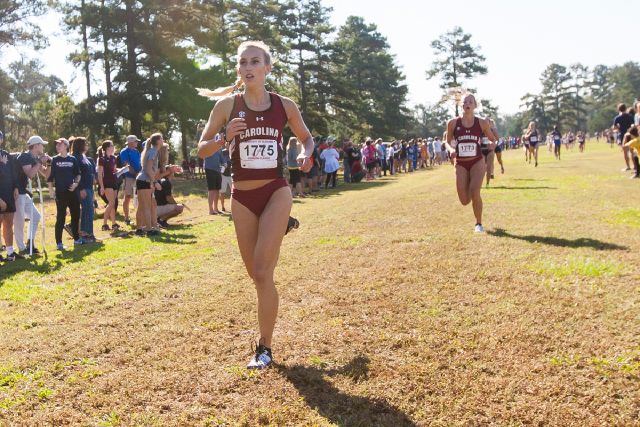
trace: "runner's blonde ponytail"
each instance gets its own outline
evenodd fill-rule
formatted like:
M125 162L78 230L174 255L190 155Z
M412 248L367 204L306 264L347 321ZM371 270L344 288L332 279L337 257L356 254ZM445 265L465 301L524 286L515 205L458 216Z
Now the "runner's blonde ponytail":
M230 94L235 90L240 88L243 84L242 80L238 76L238 78L233 86L221 87L214 90L203 88L196 88L199 95L212 98L223 97ZM244 41L238 48L238 58L244 50L249 47L255 47L263 51L265 64L267 65L272 64L272 61L270 49L263 41Z
M196 88L199 95L212 98L223 97L230 94L235 90L240 88L243 84L242 79L238 78L233 86L221 87L214 90L203 88Z

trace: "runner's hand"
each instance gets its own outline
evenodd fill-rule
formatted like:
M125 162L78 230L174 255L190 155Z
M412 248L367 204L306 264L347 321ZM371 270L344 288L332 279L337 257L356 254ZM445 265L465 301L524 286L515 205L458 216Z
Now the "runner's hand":
M457 157L457 153L454 151L452 152L450 152L450 160L452 164L455 164L455 158Z
M84 189L80 191L80 195L81 199L83 199L84 200L87 196L86 189L85 191Z
M104 194L104 189L101 187L100 186L99 193L102 197Z
M247 129L247 126L244 118L234 118L227 124L226 128L226 132L225 139L228 141L234 138L242 132Z
M300 154L297 158L297 162L300 169L305 173L309 172L312 167L312 162L310 158L310 157L303 155L305 154Z
M155 189L160 191L162 188L160 184L156 182L155 185Z
M491 150L491 151L495 150L497 144L493 142L491 142L487 144L487 149Z
M8 158L8 156L7 155L4 155L0 156L0 162L4 164L7 164Z
M6 210L7 206L7 205L1 198L0 201L0 211L2 211Z

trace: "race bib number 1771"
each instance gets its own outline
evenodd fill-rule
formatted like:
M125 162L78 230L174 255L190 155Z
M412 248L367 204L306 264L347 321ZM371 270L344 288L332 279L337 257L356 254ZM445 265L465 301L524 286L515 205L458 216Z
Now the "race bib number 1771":
M242 142L239 147L241 164L242 168L251 169L271 169L277 167L278 152L277 147L277 142L273 140L249 140L251 141Z

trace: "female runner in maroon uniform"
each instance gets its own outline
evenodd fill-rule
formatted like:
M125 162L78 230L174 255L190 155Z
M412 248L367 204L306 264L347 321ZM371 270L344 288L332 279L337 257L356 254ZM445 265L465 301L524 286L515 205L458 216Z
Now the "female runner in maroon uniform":
M480 193L484 175L486 171L486 164L480 148L482 132L486 134L490 142L486 145L486 149L491 151L495 150L495 138L490 125L486 120L475 117L474 113L477 103L473 94L464 94L462 98L463 116L449 120L447 127L447 137L445 143L455 167L457 192L461 203L467 206L471 201L476 219L475 232L484 232L482 225L482 201Z
M232 213L240 251L249 275L255 283L258 299L258 317L260 333L257 347L249 364L248 369L262 369L272 363L271 342L278 309L278 296L273 277L292 205L292 196L283 173L287 163L282 131L287 123L303 146L303 153L298 156L298 164L305 173L312 167L310 157L313 151L313 139L303 120L296 104L290 99L268 92L265 88L265 79L272 67L269 49L263 42L249 41L241 44L238 49L237 80L236 85L214 91L200 90L201 94L207 96L226 96L244 83L244 93L222 98L214 106L198 147L199 157L206 157L214 153L224 145L226 139L230 144L232 175ZM218 134L224 126L226 131L223 139Z

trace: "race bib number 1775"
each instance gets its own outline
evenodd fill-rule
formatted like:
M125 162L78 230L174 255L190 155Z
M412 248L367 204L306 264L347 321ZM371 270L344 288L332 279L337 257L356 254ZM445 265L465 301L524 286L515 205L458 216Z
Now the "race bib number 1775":
M277 167L278 152L277 147L277 142L273 140L249 140L251 141L242 142L239 147L241 164L242 168L251 169L271 169Z

